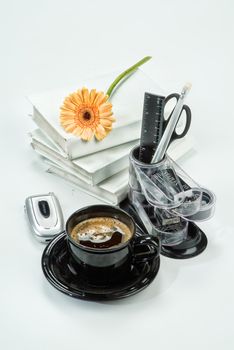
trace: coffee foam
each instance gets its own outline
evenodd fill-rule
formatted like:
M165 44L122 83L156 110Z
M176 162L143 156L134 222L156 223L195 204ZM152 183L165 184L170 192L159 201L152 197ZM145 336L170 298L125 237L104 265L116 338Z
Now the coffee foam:
M100 246L101 248L103 243L105 247L108 247L108 241L110 242L109 247L123 243L127 241L132 237L132 233L128 226L119 220L114 218L108 217L97 217L95 218L91 218L81 222L76 225L73 229L70 235L72 239L78 243L86 245L86 241L89 246L94 245L94 248ZM118 231L119 237L120 237L118 241L112 239Z

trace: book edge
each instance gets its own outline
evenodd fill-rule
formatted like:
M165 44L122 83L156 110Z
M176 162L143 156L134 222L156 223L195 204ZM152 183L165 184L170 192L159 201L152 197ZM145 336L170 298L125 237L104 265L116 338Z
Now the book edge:
M115 194L109 192L104 189L97 188L97 186L92 186L92 189L96 189L95 190L94 192L87 188L82 187L79 183L77 183L75 176L57 167L53 166L52 166L46 171L49 173L55 174L64 180L69 182L75 185L82 191L100 200L109 203L107 204L117 205L119 202L119 197ZM99 190L98 192L97 194L96 190Z

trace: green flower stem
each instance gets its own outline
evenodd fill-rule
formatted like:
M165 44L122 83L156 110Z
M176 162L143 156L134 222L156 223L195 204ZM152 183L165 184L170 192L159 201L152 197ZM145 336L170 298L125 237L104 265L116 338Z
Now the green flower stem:
M148 61L152 58L151 56L147 56L145 57L139 61L135 64L120 74L112 83L108 89L106 94L110 97L114 89L119 82L125 77L130 74L134 71L139 67Z

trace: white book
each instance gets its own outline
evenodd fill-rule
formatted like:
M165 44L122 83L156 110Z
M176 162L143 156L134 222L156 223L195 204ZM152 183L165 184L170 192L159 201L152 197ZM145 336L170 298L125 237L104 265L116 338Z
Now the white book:
M116 89L111 97L111 101L113 105L113 112L116 120L113 124L113 129L104 140L98 141L94 139L88 142L83 141L79 138L66 132L60 125L59 118L60 112L60 108L63 103L65 97L69 94L84 86L90 89L94 88L106 92L109 86L119 73L110 74L99 78L87 81L81 80L77 80L77 85L66 89L55 90L32 95L28 97L33 106L33 113L32 118L39 128L59 147L67 154L69 159L75 159L79 157L84 156L128 142L135 140L140 138L141 123L144 95L145 91L157 94L162 94L162 91L153 80L146 75L139 69L129 77Z
M85 183L79 178L71 171L67 169L62 168L54 164L47 162L49 166L47 172L54 174L62 178L79 187L82 191L91 195L109 204L117 205L126 197L128 188L128 169L125 169L109 178L104 181L97 186L92 186Z
M103 181L98 185L92 186L84 182L75 171L65 166L61 167L57 164L47 159L45 161L49 167L47 170L48 172L56 175L70 182L74 185L78 186L81 190L105 202L116 205L123 200L127 196L128 186L128 168L127 168ZM174 141L170 146L167 153L172 158L176 161L181 160L185 156L187 156L192 149L192 142L190 138L186 137L179 140Z
M125 144L101 151L97 153L93 154L73 160L68 159L64 153L59 150L41 131L40 129L36 129L29 134L31 137L31 145L35 151L56 164L61 167L66 167L74 171L79 178L90 185L95 185L101 182L107 178L115 174L128 167L129 159L129 154L131 150L139 141L137 140Z

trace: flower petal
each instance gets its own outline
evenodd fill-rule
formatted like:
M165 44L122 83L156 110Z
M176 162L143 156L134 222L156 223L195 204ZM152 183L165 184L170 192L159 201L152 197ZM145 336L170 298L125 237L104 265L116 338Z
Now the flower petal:
M74 105L79 106L82 102L82 101L79 95L75 92L75 93L70 94L69 97L71 101Z
M112 104L110 102L106 102L104 103L99 106L99 110L100 112L104 112L108 111L112 109Z
M108 119L100 119L100 123L105 129L105 127L109 127L112 126L112 121Z
M77 93L77 98L79 98L82 104L84 102L83 99L83 95L81 90L79 90L81 89L77 90L76 95Z
M112 126L108 127L105 127L106 132L108 133L112 130Z
M89 101L90 104L93 104L95 97L96 99L97 92L96 94L96 89L92 89L90 92Z
M95 133L95 137L98 138L96 139L100 141L105 138L107 133L106 132L104 128L100 123L96 128Z
M64 103L62 107L63 108L65 108L69 110L76 111L77 106L70 102L70 100L68 101L69 100L65 101L64 102Z
M100 106L99 105L102 101L105 96L103 92L101 91L102 92L98 92L94 101L94 103L96 106Z
M103 98L100 100L99 105L99 106L105 104L103 103L107 103L106 102L109 98L109 96L104 94Z
M113 112L111 111L109 112L104 112L100 113L100 118L108 118L112 116L113 114Z
M70 114L72 115L62 114L61 112L60 117L60 119L63 120L74 120L75 119L75 115Z
M89 103L89 90L87 88L83 87L82 90L82 94L84 103Z
M83 131L83 129L81 127L77 126L76 127L73 131L72 133L77 136L80 136Z
M82 137L80 138L86 141L90 141L92 138L94 134L94 131L93 130L89 128L85 128L82 132L80 136Z
M74 132L72 131L76 128L76 124L71 124L67 126L64 126L64 128L67 132L71 132L69 133Z
M64 120L60 119L62 125L64 126L69 125L74 123L74 120Z
M75 115L76 115L74 111L68 110L70 111L65 110L61 110L61 114L60 115L64 117L75 117Z

